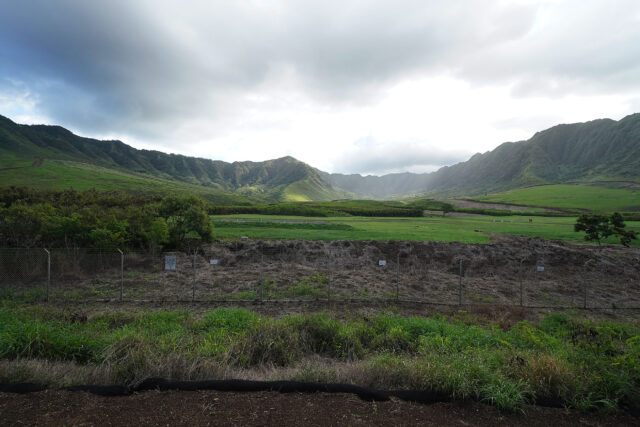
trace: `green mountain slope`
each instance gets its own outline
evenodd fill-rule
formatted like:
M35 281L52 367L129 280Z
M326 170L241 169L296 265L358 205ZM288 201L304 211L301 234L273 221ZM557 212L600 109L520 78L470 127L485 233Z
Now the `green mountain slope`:
M502 144L493 151L473 156L469 161L452 166L443 168L432 174L427 191L431 192L455 194L478 194L484 192L493 192L534 185L563 183L578 181L619 180L636 181L640 179L640 114L634 114L617 121L605 119L582 123L556 126L536 134L528 141Z
M38 168L27 168L2 171L2 185L18 184L60 188L81 188L96 180L80 171L91 171L96 165L106 173L120 178L110 180L112 189L131 186L160 188L167 186L183 191L222 196L240 201L238 195L257 200L326 200L348 197L348 193L334 188L321 179L313 168L291 157L287 157L263 162L236 162L232 163L145 150L138 150L119 141L103 141L80 137L61 127L39 125L33 126L19 125L0 115L0 168L6 168L29 165L37 158L44 159L45 170L53 162L58 173L50 173L47 179L38 179L44 172ZM60 176L73 177L64 181Z
M529 186L580 181L640 181L640 114L634 114L617 121L606 119L574 124L559 125L538 133L527 141L505 143L490 152L475 155L467 161L427 174L393 174L380 177L355 175L323 174L324 178L333 185L361 194L365 194L377 198L387 198L420 194L447 196L468 196Z

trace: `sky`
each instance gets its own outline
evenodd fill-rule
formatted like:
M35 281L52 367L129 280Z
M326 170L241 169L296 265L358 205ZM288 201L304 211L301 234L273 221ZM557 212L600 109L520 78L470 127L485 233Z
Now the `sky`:
M427 172L468 159L473 153L489 151L504 142L524 140L553 125L605 118L619 119L640 110L640 0L428 0L216 1L112 0L103 2L75 0L0 0L0 113L19 123L57 124L83 136L121 140L135 147L228 161L260 161L290 155L324 171L381 175L392 172Z

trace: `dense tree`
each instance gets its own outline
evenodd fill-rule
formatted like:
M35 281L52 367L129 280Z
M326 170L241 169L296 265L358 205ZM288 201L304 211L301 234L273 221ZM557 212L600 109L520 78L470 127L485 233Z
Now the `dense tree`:
M585 240L590 241L595 241L600 245L601 241L611 236L618 236L622 245L629 246L630 241L637 238L635 231L625 229L626 225L624 224L622 216L617 212L612 215L608 216L593 214L584 214L580 215L574 227L574 231L578 232L582 231L586 233Z
M23 247L43 246L48 247L120 248L143 249L154 251L167 247L182 247L188 239L191 247L193 240L209 242L212 238L212 229L205 202L195 197L185 198L167 197L166 199L111 192L102 193L93 190L81 192L72 190L58 191L42 191L20 188L0 189L0 246Z
M600 245L602 240L607 238L613 233L609 225L609 218L603 215L587 214L581 214L574 226L574 232L579 232L583 231L586 233L585 240L590 241L596 241Z
M169 197L162 200L159 209L159 214L165 218L168 226L169 238L172 245L177 246L188 237L193 238L198 238L205 242L211 241L213 234L213 226L208 215L207 208L204 202L200 199L192 196L187 198Z

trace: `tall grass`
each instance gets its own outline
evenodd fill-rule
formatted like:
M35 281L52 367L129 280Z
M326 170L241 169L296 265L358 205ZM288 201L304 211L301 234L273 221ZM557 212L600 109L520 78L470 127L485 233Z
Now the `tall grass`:
M36 363L71 363L76 371L83 372L78 380L101 378L115 383L132 384L152 374L184 379L237 376L243 372L260 370L278 378L349 382L380 388L428 389L447 393L454 397L478 399L506 410L516 410L526 403L550 399L582 410L619 408L640 401L640 327L634 323L582 320L563 314L550 314L537 323L523 321L509 328L491 324L482 326L474 325L462 315L455 317L433 316L427 318L382 314L371 317L353 315L344 320L325 314L297 315L274 318L262 317L242 309L216 309L197 317L185 310L128 313L118 312L96 314L83 321L65 311L32 306L0 309L0 380L39 379L24 373L26 368L47 375Z

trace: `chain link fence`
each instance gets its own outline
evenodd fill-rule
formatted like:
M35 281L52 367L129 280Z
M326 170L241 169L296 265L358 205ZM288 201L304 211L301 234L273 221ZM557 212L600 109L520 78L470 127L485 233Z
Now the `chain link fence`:
M471 245L429 242L336 242L240 240L215 244L191 253L179 252L153 253L112 250L17 248L0 248L0 289L4 297L18 297L36 301L148 301L161 302L202 301L270 301L274 300L373 301L411 301L420 303L459 306L490 304L547 308L581 308L640 309L640 258L636 249L607 249L585 248L581 251L569 246L538 244L522 248L511 245Z

